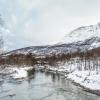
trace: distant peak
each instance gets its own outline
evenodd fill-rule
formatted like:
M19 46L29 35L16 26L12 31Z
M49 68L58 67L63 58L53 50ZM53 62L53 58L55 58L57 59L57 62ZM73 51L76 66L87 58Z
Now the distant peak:
M68 34L62 39L61 43L70 43L74 42L83 41L90 38L95 37L100 37L100 23L96 23L98 24L86 26L82 26L77 28Z

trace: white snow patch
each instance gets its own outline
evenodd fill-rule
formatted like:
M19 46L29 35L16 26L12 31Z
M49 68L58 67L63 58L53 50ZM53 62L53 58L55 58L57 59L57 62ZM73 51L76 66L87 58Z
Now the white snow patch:
M13 70L15 70L15 73L13 74L12 75L13 78L16 79L23 78L27 77L27 71L24 69L20 68L20 69L17 68Z
M90 76L89 73L89 71L76 71L72 73L71 72L68 76L67 74L67 78L69 78L75 82L78 83L83 86L87 88L89 88L93 90L100 90L100 72L98 75L95 71L91 72Z
M8 67L0 71L1 75L2 74L10 75L12 78L17 79L23 78L27 77L28 73L27 75L27 70L29 70L33 68L34 67L22 67L18 68L17 66L15 67L16 66L12 67L13 66L9 67Z
M100 37L100 23L99 23L95 25L86 26L80 27L76 29L68 34L62 39L61 43L70 43L74 42L83 41L92 37Z
M34 68L32 67L26 67L22 68L15 68L11 69L14 71L12 72L16 72L15 73L11 75L14 79L18 79L27 77L28 76L27 71L28 70Z

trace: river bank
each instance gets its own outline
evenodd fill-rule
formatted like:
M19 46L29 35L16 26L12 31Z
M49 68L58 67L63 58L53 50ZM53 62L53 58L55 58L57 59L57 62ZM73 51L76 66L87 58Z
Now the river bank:
M100 82L99 77L100 79L100 73L96 73L96 71L91 71L91 73L88 71L80 71L76 69L75 65L71 67L71 68L67 66L68 67L64 66L48 66L50 65L42 66L38 65L37 67L37 65L33 67L34 66L25 66L19 67L15 65L16 66L11 66L4 68L1 70L0 71L0 75L7 76L5 75L9 75L10 78L17 79L23 79L27 77L28 75L27 71L30 70L32 70L34 68L35 70L39 70L43 72L48 72L62 75L67 79L73 82L74 84L79 86L83 88L82 89L88 92L91 92L92 93L100 96ZM0 82L4 81L3 80L1 77Z
M61 74L62 75L67 79L71 81L76 85L82 87L83 90L89 92L100 96L100 73L98 73L95 71L91 71L91 74L90 71L80 71L76 69L75 70L75 65L73 68L72 66L70 70L69 67L63 66L58 67L52 66L54 67L50 66L45 66L47 67L43 66L39 66L34 68L37 70L41 70L42 71L49 72L57 74Z

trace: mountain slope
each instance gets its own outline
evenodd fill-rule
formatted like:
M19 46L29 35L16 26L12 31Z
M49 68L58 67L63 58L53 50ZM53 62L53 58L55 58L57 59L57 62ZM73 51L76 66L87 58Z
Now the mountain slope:
M94 25L83 27L78 28L70 33L63 38L65 38L62 43L53 45L41 46L36 46L28 47L20 49L15 50L5 54L7 55L5 56L12 54L24 54L31 53L35 54L39 56L41 55L42 56L54 54L70 53L73 53L78 51L79 49L82 52L84 52L88 50L100 47L100 24L96 24L98 25Z
M95 25L86 26L80 27L74 30L70 33L65 36L62 40L61 43L70 43L79 41L83 41L90 38L95 37L100 37L100 23L99 23Z
M50 46L49 45L47 46L36 46L28 47L20 49L19 49L6 53L6 56L12 54L23 54L32 53L37 55L38 56L42 56L56 54L69 53L73 53L78 51L79 50L82 52L84 52L91 49L96 48L100 46L100 38L96 37L93 38L89 39L88 39L83 42L79 42L67 44L54 45ZM99 45L96 45L97 44Z

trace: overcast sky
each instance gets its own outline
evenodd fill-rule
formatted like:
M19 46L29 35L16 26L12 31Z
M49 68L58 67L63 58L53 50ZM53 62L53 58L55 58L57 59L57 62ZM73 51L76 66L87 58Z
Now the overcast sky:
M53 44L58 42L67 34L74 29L78 27L88 25L95 24L99 22L100 22L100 0L0 0L0 12L4 21L5 21L6 27L9 30L5 37L6 37L6 44L8 47L6 48L14 49L18 48L23 47L34 45L38 45Z

